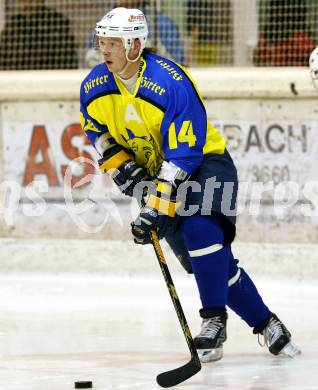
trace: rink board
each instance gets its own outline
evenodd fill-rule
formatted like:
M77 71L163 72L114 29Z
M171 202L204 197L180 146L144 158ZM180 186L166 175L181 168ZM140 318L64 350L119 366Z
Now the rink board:
M107 177L99 174L96 169L97 154L82 133L79 122L79 102L68 94L64 100L60 98L61 92L56 91L48 97L37 92L36 98L32 101L22 94L21 101L9 96L1 102L2 142L2 193L4 197L4 207L2 215L2 226L20 237L30 233L28 227L32 223L34 235L83 237L116 237L119 231L122 236L128 235L128 224L136 214L136 206L120 194ZM242 83L240 99L237 89L233 89L231 99L227 99L216 73L212 79L216 86L215 96L207 91L205 82L203 90L208 117L228 140L228 148L237 165L240 183L239 208L239 238L250 241L286 241L315 242L318 234L318 177L317 104L308 86L300 97L293 95L281 84L282 96L267 96L262 83L259 92L247 94ZM203 77L198 72L199 88Z

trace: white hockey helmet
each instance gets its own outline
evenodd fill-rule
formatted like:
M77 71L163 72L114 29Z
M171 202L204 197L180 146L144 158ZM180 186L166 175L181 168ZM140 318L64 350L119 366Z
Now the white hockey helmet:
M113 9L109 12L96 24L95 33L96 37L105 37L122 38L126 52L126 56L133 45L135 39L139 39L141 44L139 56L146 45L148 34L147 22L144 13L137 9L131 9L121 7Z
M315 88L318 90L318 45L312 52L309 59L309 63L310 75L313 82Z

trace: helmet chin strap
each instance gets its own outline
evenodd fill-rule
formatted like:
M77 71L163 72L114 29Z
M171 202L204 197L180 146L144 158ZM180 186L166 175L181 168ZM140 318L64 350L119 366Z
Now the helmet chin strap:
M117 73L121 78L122 76L122 74L125 73L129 66L134 63L138 61L141 55L142 51L142 49L140 49L138 56L133 60L129 59L128 54L131 48L125 50L125 54L127 62L122 69L118 72Z
M131 63L128 59L127 61L123 68L118 72L117 71L118 76L122 77L123 73L125 73L128 68L131 64L132 62Z

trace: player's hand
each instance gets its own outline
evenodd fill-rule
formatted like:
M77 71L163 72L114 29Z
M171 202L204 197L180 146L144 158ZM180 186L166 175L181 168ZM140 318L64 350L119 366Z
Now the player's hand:
M112 170L106 169L107 165L108 156L101 158L98 162L101 170L110 174L113 180L119 188L122 193L126 195L131 196L135 195L137 198L141 198L140 194L134 193L135 186L142 181L147 180L148 176L146 170L142 167L137 164L129 155L125 155L121 154L122 159L116 168ZM120 153L116 154L120 156Z
M159 238L160 239L164 237L168 228L172 226L175 222L176 210L179 205L171 194L171 185L165 182L159 181L157 186L155 192L150 194L145 206L141 210L136 220L131 224L131 228L135 243L140 244L147 244L151 243L150 232L152 230L156 230Z

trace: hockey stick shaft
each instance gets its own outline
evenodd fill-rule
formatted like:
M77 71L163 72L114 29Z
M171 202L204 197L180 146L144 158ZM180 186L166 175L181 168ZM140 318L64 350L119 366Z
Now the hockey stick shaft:
M169 270L156 232L151 230L151 236L155 252L163 275L172 301L180 323L181 327L189 348L191 355L196 355L197 353L195 348L190 330L179 299Z
M165 387L172 386L181 382L198 372L201 368L201 366L197 351L194 344L193 339L176 290L159 241L156 231L152 230L150 234L155 253L157 258L163 275L180 324L191 354L191 361L185 366L170 372L171 374L169 379L168 376L168 372L159 375L157 379L159 385ZM179 369L179 378L175 377L175 383L172 383L172 374L177 372ZM164 384L160 383L160 377L165 375L168 382Z

